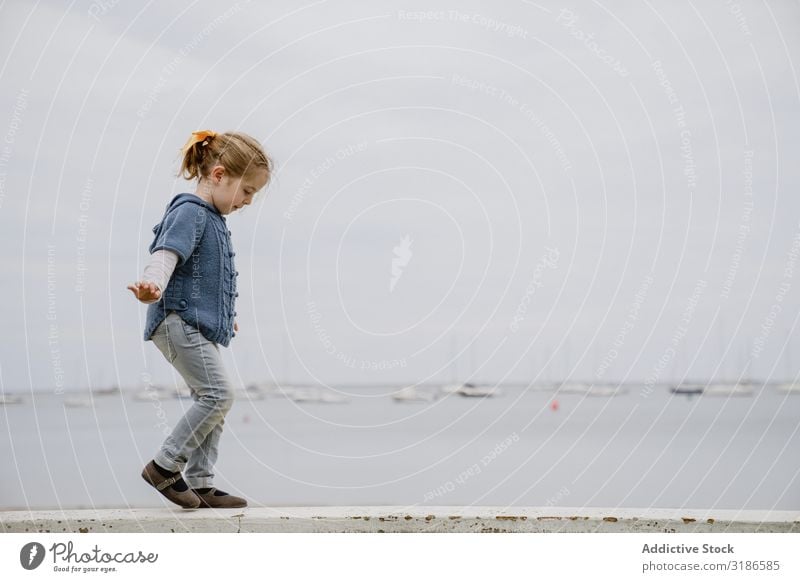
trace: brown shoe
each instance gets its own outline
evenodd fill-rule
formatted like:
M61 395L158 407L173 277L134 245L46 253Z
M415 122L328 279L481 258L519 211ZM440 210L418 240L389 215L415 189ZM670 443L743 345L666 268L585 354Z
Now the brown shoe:
M247 501L243 498L228 494L228 493L213 487L206 493L202 493L196 489L191 490L200 498L200 507L205 508L239 508L247 506Z
M142 472L142 477L146 482L154 487L163 495L172 502L184 508L191 509L198 508L201 502L198 496L184 484L181 473L177 472L168 477L163 476L156 468L154 461L152 461L145 466ZM183 482L186 489L183 491L179 491L174 488L174 483Z

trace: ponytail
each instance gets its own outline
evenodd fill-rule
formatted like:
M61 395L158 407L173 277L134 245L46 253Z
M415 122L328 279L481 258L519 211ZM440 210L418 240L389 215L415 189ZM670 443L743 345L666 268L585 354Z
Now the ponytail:
M188 180L206 178L214 165L222 165L232 177L240 177L258 168L266 169L269 183L272 173L273 163L258 141L250 136L239 132L227 132L219 134L210 130L194 131L182 149L182 161L179 175Z

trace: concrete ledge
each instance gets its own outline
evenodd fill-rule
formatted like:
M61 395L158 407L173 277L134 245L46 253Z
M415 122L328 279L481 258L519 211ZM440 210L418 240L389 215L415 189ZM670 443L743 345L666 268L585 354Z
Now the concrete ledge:
M538 507L501 508L492 507L384 507L259 507L234 510L130 509L19 511L0 512L0 533L57 533L224 532L237 533L268 532L281 533L306 532L442 533L446 532L481 533L529 532L575 533L594 532L612 533L665 532L697 533L706 532L800 532L800 511L763 511L660 509L544 508Z

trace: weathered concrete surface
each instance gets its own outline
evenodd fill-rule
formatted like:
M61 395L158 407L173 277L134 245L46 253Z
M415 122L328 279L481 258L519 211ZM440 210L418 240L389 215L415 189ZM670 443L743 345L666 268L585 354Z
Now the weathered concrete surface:
M688 533L711 532L800 532L800 511L748 511L726 510L557 508L527 507L512 508L478 507L254 507L245 509L219 510L206 509L182 510L177 508L22 511L0 512L0 531L53 533L126 532L384 532L464 532L483 533L506 532L677 532Z

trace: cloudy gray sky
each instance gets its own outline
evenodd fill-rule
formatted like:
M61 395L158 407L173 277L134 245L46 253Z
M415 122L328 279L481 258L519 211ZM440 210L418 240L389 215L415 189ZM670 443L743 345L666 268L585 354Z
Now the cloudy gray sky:
M465 380L539 381L560 378L648 382L747 376L763 379L795 377L800 369L797 317L800 313L799 87L800 7L797 2L467 2L151 3L107 2L5 2L0 9L0 209L4 336L0 361L3 390L66 390L111 384L134 387L146 373L167 382L173 374L154 345L141 339L145 310L124 287L140 275L155 225L172 195L194 188L177 178L178 150L193 129L240 130L259 138L277 163L276 179L256 204L229 218L240 276L239 333L225 354L236 380L379 384Z

